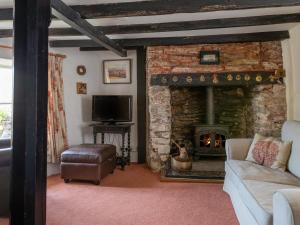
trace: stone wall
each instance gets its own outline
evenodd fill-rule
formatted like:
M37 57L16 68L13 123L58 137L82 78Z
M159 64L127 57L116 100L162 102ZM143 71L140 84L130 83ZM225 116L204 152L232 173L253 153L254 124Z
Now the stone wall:
M172 124L171 129L172 127L172 137L174 140L182 142L184 139L192 140L193 136L193 125L198 124L204 124L206 119L206 97L205 88L170 88L171 92L171 103L172 121L171 119Z
M283 85L262 85L254 87L214 87L215 120L216 124L227 125L229 128L231 138L238 138L253 137L255 133L259 133L263 135L280 136L281 126L286 117L285 89ZM171 124L171 137L180 142L193 141L194 124L206 124L206 95L204 87L187 87L175 88L170 88L171 94L171 109L172 115ZM274 97L277 101L272 101Z
M254 132L262 134L268 136L275 136L280 137L281 130L282 124L286 121L287 115L286 92L285 85L262 85L260 86L256 86L253 90L252 106L252 110L254 117Z
M166 159L170 149L170 141L172 132L179 137L186 135L191 136L190 129L183 128L184 124L190 124L194 122L205 122L204 109L199 106L188 117L184 118L184 110L189 111L195 99L201 95L201 91L189 92L185 88L173 89L166 87L150 85L150 79L152 75L161 74L189 73L208 72L219 72L224 71L228 72L239 71L271 71L277 69L282 68L282 54L280 42L255 42L251 43L244 43L197 45L171 46L155 46L147 48L148 112L147 120L148 126L148 140L147 159L149 164L153 170L159 170L161 161ZM244 87L240 89L236 88L216 88L215 101L220 103L216 106L217 122L227 124L231 127L232 134L237 137L243 137L250 136L255 132L259 132L263 134L268 134L277 135L283 122L286 118L285 86L281 84L276 85L261 85L251 89ZM220 65L199 65L199 50L220 50ZM232 97L232 102L225 102L223 98L227 97ZM182 109L172 108L172 106L180 106L183 101ZM203 100L199 100L199 105L204 105ZM228 109L226 113L222 110L225 106ZM230 121L230 117L235 117L235 120ZM173 101L176 94L177 101ZM228 105L232 105L230 111ZM173 124L176 119L177 123Z

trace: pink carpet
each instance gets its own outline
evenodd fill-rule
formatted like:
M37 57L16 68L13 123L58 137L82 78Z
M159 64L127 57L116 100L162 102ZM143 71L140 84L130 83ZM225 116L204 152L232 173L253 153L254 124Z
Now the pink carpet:
M57 177L50 178L48 188L47 219L47 225L152 225L238 225L232 206L228 197L222 190L222 184L180 183L166 183L160 182L157 174L153 174L148 168L138 165L131 165L124 171L116 170L114 174L109 176L103 180L101 186L96 186L92 184L80 183L75 183L65 184Z
M238 223L228 196L222 190L222 184L192 183L168 183L160 182L158 174L153 174L150 170L143 166L137 165L131 165L124 171L116 170L114 174L109 176L103 180L101 186L97 186L89 183L76 183L64 184L62 180L58 177L52 177L48 179L47 216L47 225L238 225Z

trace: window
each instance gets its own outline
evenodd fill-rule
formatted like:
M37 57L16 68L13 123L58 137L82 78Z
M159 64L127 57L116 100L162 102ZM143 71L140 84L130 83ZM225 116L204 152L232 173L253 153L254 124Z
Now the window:
M12 116L13 86L12 62L11 60L4 59L0 59L0 141L4 139L11 139L12 131Z

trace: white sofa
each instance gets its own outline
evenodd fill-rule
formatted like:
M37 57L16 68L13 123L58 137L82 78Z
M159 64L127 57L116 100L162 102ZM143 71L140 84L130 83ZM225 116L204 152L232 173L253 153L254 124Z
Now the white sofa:
M300 122L294 121L288 121L283 125L282 132L282 140L293 140L292 150L288 164L288 172L283 172L245 161L252 139L231 139L227 140L226 145L227 160L225 165L226 175L224 183L224 191L228 193L231 199L238 219L241 225L300 225Z

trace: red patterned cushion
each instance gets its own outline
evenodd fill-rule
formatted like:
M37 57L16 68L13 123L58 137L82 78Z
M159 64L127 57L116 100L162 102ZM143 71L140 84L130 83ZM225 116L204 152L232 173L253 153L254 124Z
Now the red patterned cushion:
M275 138L271 137L264 137L258 134L256 134L252 144L251 144L249 152L246 160L262 165L268 167L276 169L280 169L284 170L286 169L286 165L290 154L291 148L291 142L283 142Z

